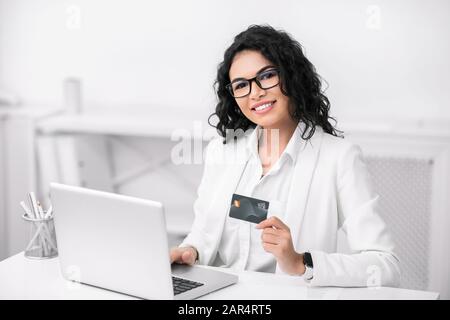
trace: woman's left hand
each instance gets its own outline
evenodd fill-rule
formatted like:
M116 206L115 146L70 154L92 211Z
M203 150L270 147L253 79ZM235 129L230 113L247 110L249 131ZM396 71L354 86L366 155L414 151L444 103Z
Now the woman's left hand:
M261 232L262 245L265 251L274 255L281 269L285 272L291 275L302 275L305 271L305 267L303 261L303 255L295 251L293 246L292 239L289 227L282 222L279 218L273 216L259 223L256 227L258 229L263 229L262 234Z

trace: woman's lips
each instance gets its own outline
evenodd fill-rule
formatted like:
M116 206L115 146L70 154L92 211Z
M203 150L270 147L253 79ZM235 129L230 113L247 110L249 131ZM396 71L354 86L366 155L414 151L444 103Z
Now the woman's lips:
M271 110L273 109L274 105L276 102L277 101L272 101L274 102L271 102L269 106L265 107L264 108L260 110L254 109L252 109L252 113L253 112L257 114L263 114L267 113ZM261 105L260 107L257 108L260 109Z

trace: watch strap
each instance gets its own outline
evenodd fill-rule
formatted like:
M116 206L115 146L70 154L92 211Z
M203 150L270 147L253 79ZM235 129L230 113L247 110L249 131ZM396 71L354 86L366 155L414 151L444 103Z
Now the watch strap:
M310 267L308 268L313 268L313 262L311 254L309 252L305 252L304 255L304 262L305 266Z
M310 253L309 252L305 252L303 255L303 260L305 267L305 271L303 275L303 278L308 282L312 280L313 278L313 266L312 257Z

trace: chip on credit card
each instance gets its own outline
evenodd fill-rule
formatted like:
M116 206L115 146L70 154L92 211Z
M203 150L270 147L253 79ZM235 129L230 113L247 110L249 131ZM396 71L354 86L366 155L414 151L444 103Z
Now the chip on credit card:
M229 216L234 218L243 220L254 223L259 223L267 218L268 211L269 207L269 202L259 199L244 196L237 194L233 194L232 197L230 209Z

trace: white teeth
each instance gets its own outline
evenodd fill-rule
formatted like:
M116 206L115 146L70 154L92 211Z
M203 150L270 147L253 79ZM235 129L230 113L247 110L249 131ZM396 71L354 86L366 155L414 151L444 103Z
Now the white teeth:
M255 110L260 111L265 109L271 106L272 104L273 103L268 103L263 105L262 105L255 108Z

